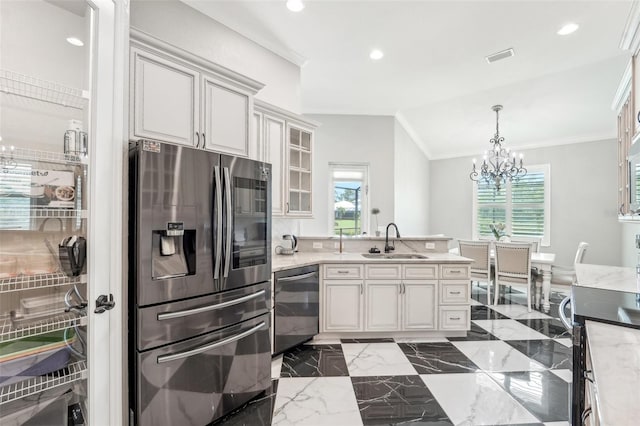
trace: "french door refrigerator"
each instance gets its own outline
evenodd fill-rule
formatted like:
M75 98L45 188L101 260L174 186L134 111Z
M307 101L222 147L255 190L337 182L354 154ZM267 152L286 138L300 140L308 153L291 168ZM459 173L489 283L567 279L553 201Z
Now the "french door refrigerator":
M134 423L140 425L206 425L249 400L270 386L270 347L269 330L271 255L271 189L269 164L188 147L143 140L132 143L130 149L130 289L129 293L130 403Z

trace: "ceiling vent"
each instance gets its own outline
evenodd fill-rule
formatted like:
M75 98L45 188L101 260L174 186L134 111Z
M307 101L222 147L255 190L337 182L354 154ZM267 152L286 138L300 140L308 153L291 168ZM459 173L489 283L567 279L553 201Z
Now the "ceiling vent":
M513 48L511 48L486 56L486 59L489 64L501 60L511 57L515 55Z

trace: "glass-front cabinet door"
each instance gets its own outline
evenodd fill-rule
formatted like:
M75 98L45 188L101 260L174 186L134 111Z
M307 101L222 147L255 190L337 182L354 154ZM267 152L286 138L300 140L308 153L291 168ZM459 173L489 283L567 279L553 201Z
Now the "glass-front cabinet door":
M109 409L110 382L108 377L110 365L110 322L108 318L110 287L110 256L109 224L102 222L101 210L109 210L113 184L100 170L113 166L101 151L100 143L113 143L113 107L115 2L100 0L88 2L79 0L53 1L40 0L0 2L0 360L0 425L40 424L55 425L80 424L104 424L93 408ZM108 295L102 309L95 302L100 294ZM115 418L107 424L119 424L120 420ZM99 406L91 401L101 398Z

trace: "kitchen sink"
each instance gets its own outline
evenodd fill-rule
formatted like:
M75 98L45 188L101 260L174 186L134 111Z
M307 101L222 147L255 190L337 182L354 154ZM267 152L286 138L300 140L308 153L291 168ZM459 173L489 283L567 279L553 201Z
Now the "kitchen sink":
M361 256L370 259L427 259L427 257L423 255L417 254L392 253L366 253Z

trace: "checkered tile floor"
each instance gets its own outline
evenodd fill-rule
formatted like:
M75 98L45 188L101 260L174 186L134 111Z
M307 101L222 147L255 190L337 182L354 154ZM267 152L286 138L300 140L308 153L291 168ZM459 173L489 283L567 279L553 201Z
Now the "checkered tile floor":
M472 326L466 337L429 339L420 341L385 339L344 340L320 345L303 345L274 359L272 366L272 389L256 400L218 422L225 425L346 425L401 424L406 423L426 425L568 425L571 372L571 353L569 336L556 316L562 294L552 294L552 308L549 315L538 311L527 312L525 295L514 290L502 297L499 305L486 306L486 291L473 285Z

